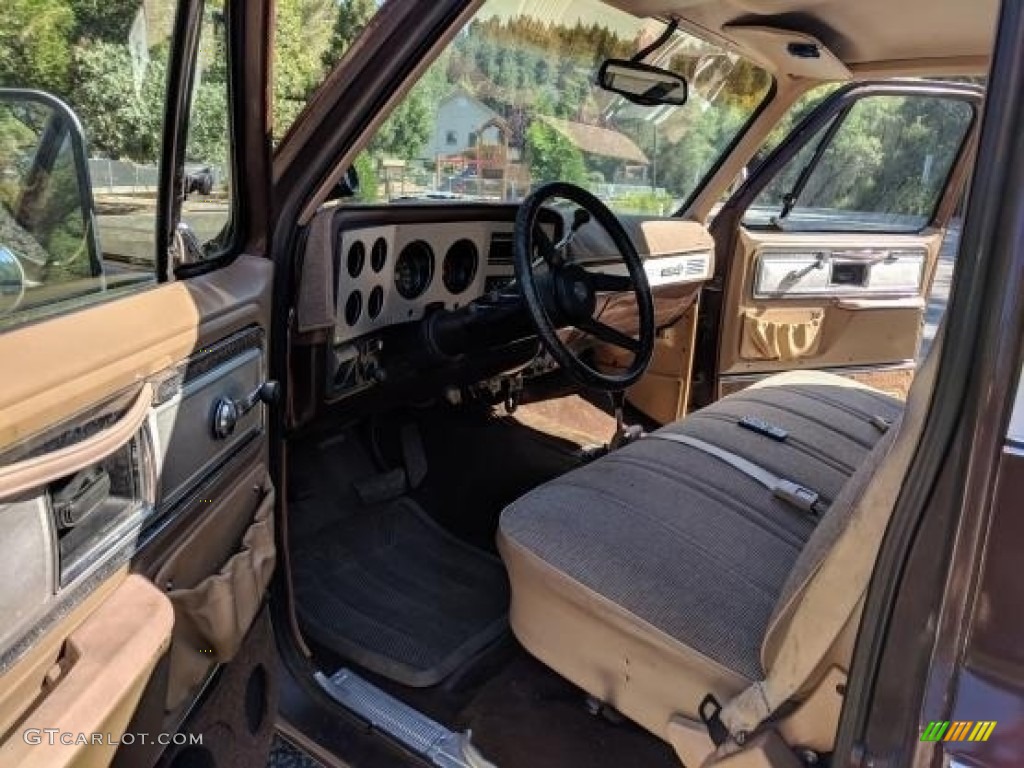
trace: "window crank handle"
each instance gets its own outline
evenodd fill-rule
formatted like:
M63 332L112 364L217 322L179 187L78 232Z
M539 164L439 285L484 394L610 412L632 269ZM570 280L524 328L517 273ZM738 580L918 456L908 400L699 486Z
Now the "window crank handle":
M269 380L261 384L250 393L238 400L222 395L215 403L213 417L213 434L216 439L225 439L233 433L239 421L260 402L270 406L274 405L279 400L280 388L278 381Z

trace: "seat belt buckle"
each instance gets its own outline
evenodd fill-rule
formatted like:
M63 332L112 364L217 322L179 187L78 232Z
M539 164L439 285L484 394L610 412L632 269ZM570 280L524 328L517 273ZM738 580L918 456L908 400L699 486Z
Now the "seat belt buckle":
M728 730L721 718L722 706L713 694L708 693L699 704L698 711L701 720L707 729L710 738L716 748L720 746L728 740L730 735Z
M788 480L780 479L772 490L774 495L808 514L818 515L817 507L820 494L810 489Z

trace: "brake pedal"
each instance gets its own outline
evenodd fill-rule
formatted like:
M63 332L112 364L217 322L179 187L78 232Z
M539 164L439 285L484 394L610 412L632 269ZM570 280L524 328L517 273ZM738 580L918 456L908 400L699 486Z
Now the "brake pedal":
M386 472L375 474L353 482L353 487L361 502L366 506L379 504L394 500L404 495L408 489L408 482L406 471L400 467Z

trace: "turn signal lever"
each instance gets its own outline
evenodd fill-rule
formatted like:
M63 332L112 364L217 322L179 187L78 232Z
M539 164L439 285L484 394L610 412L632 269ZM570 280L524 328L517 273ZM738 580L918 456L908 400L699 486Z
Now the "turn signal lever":
M218 439L225 439L233 433L239 421L254 407L261 402L268 405L275 405L280 395L280 387L277 381L270 380L261 384L255 390L237 401L222 395L215 404L213 415L213 434Z

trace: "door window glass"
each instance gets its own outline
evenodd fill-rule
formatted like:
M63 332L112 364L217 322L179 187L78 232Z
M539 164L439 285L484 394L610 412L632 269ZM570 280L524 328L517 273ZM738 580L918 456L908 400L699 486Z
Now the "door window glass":
M122 0L97 3L80 0L4 0L0 5L0 330L148 286L155 281L157 196L167 92L167 77L177 5L176 0ZM207 4L187 154L191 169L209 169L214 183L201 186L202 201L191 195L184 208L185 218L198 231L199 244L220 232L228 218L227 153L228 134L226 64L220 0Z
M206 0L202 21L185 154L185 195L181 210L177 256L181 261L193 261L217 253L224 243L231 212L231 168L227 44L223 0Z
M743 219L747 227L769 226L810 231L868 231L914 232L927 225L939 201L974 116L972 105L956 99L922 96L870 96L857 101L818 132L762 191Z

